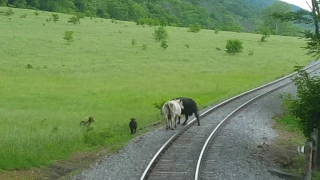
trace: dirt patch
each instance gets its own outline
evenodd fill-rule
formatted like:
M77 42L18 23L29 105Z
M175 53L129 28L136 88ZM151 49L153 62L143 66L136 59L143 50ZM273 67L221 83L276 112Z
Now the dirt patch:
M278 138L268 143L264 142L263 144L257 146L256 150L251 155L255 156L263 162L267 162L273 164L271 163L278 165L278 170L297 176L300 176L303 171L304 156L297 151L297 146L304 141L303 137L299 136L294 133L289 132L278 129L279 125L275 122L274 127L276 131L279 135Z
M50 165L46 167L40 168L33 168L26 170L14 170L10 171L0 172L0 179L3 180L45 180L60 179L64 179L85 168L89 167L89 165L98 160L102 157L108 154L108 150L104 149L94 150L96 151L77 153L72 155L68 160L59 160L55 161Z

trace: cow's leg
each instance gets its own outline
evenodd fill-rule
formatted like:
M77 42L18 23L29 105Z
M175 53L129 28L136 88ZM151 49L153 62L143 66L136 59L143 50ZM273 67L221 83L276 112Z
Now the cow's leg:
M176 116L172 117L171 118L171 129L174 130L174 126L173 125L175 117Z
M174 119L175 128L176 128L176 124L178 123L176 123L177 117L177 115Z
M166 130L168 130L168 129L169 123L168 125L169 121L167 115L166 117Z
M186 125L186 123L188 119L188 115L185 115L185 120L183 124L184 125Z
M200 125L200 124L198 112L195 112L195 115L197 119L198 125L199 127Z
M180 124L180 116L178 116L178 123L176 124Z

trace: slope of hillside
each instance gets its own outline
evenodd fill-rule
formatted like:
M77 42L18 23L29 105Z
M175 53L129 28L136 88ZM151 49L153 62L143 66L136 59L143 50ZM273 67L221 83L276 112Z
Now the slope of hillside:
M90 0L70 0L58 1L36 0L29 1L23 0L11 0L6 3L6 1L0 0L0 6L7 5L20 8L35 8L48 11L55 12L71 13L76 14L80 13L89 16L95 16L105 18L111 18L128 21L138 21L146 18L158 21L158 23L171 25L172 26L178 26L187 27L193 24L200 24L202 28L210 29L214 28L231 31L238 31L253 32L258 29L261 22L261 11L266 7L272 4L275 0L199 0L148 0L144 1L140 0L102 0L98 1Z

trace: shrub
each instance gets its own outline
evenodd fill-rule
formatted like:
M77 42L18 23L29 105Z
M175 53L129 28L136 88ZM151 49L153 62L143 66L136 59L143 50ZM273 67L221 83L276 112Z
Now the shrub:
M39 12L37 11L34 12L34 13L37 18L39 16Z
M52 18L55 23L59 20L59 15L54 13L52 13Z
M191 32L195 32L196 33L200 31L201 30L201 26L197 24L193 24L189 26L189 30L187 31Z
M147 49L147 45L145 44L143 44L142 47L143 50L146 50Z
M77 16L73 16L69 18L68 22L71 23L75 24L80 23L80 18Z
M294 115L300 119L299 122L305 136L305 137L309 137L314 128L320 128L320 79L318 76L310 77L308 73L300 67L296 67L296 71L298 72L298 76L297 76L292 79L297 88L297 98L295 99L289 97L290 102L289 107L290 112Z
M133 47L134 46L137 44L137 40L133 38L131 42Z
M241 53L243 48L242 43L242 41L237 39L233 39L235 40L227 40L226 49L228 50L225 50L229 53L235 54L236 53Z
M162 40L161 43L160 47L163 47L161 48L166 49L168 47L167 42L166 40Z
M26 18L27 16L27 14L22 14L24 15L20 15L20 18Z
M155 40L161 42L159 41L166 40L168 37L168 35L166 31L165 27L161 26L156 29L155 30L153 34Z
M73 36L74 32L72 31L65 31L63 39L64 37L65 41L66 39L68 46L73 39Z
M218 29L216 29L214 30L215 34L217 34L221 31Z
M11 8L7 8L9 9L5 12L5 16L10 16L14 14L13 10Z
M262 36L260 40L260 42L267 42L266 37L267 36Z
M162 101L158 103L154 103L152 104L154 108L158 109L159 111L159 115L162 115L162 107L166 102L167 101L163 100Z

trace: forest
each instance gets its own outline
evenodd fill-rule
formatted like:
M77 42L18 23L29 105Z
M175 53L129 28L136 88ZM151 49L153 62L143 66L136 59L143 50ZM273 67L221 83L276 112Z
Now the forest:
M277 22L271 22L269 14L266 14L265 9L271 5L276 4L273 9L282 11L289 11L293 8L288 4L273 0L184 0L0 0L0 6L6 6L20 8L25 8L72 14L76 14L80 16L110 18L120 20L137 22L137 24L159 25L166 25L182 27L188 27L195 24L200 25L202 29L217 29L225 31L244 32L254 32L261 33L262 29L269 28L271 33L279 35L287 35L294 36L298 35L301 27L288 23L283 23L282 27L283 31L279 31L279 27ZM284 8L279 8L279 4Z

